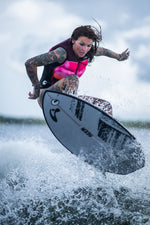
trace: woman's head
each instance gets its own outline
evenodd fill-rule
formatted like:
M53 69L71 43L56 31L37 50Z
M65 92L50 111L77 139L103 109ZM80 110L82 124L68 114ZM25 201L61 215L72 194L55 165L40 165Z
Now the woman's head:
M96 52L98 45L99 47L99 42L102 40L101 27L100 30L98 30L94 27L90 25L84 25L86 26L81 26L76 28L73 32L71 38L71 40L73 44L77 42L78 41L86 40L85 41L87 42L85 43L82 43L86 45L86 43L87 43L87 46L90 46L88 53L87 51L87 56L88 56L90 61L92 61L93 58Z

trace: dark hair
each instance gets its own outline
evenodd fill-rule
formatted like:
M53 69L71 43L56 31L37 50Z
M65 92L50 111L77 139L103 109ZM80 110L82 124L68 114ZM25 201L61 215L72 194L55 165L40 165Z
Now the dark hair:
M93 44L90 50L87 54L88 57L90 62L91 62L94 56L99 45L99 43L102 39L102 35L101 28L100 26L100 30L96 29L94 26L88 25L84 25L86 26L81 26L76 28L73 32L71 36L71 40L77 40L79 37L84 36L88 38L93 40Z

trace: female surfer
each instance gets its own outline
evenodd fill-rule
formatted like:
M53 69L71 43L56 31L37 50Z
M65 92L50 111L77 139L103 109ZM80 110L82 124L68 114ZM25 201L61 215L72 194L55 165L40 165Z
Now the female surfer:
M73 32L70 38L60 43L53 47L47 52L29 59L25 63L27 73L32 83L33 87L33 92L29 92L29 99L37 99L42 108L42 96L46 89L62 92L75 94L77 91L79 83L79 79L85 71L87 65L92 62L93 58L99 56L106 56L121 61L128 59L130 51L127 49L120 54L99 46L99 42L100 43L102 39L101 26L99 30L94 27L90 25L86 25L77 27ZM107 101L100 99L92 98L93 102L97 100L99 106L105 111L110 114L112 114L112 109L111 104ZM37 72L37 67L44 66L42 77L39 82Z

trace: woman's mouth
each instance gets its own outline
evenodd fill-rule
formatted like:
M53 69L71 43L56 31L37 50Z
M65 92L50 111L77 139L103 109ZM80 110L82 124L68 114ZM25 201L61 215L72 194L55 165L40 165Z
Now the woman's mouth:
M85 52L80 52L79 54L83 56L85 55Z

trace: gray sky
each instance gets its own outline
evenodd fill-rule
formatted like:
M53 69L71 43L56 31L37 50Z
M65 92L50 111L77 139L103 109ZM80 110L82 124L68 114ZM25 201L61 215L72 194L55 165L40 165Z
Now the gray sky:
M46 52L55 44L62 41L70 36L74 28L80 25L91 24L97 26L92 18L94 18L101 24L102 28L103 39L101 46L105 47L120 53L129 47L131 54L128 61L121 62L105 57L97 57L93 63L87 68L86 72L80 80L79 93L99 97L107 100L111 102L113 106L114 116L120 119L135 119L150 120L150 26L150 0L139 1L131 0L122 1L118 0L98 0L92 1L49 0L7 0L5 1L0 1L0 51L1 72L0 77L1 81L0 96L1 107L0 112L1 115L25 117L31 116L36 117L43 117L42 112L35 100L28 100L28 92L32 90L32 86L26 74L24 63L27 59L42 53ZM41 67L38 71L40 76L43 68Z

